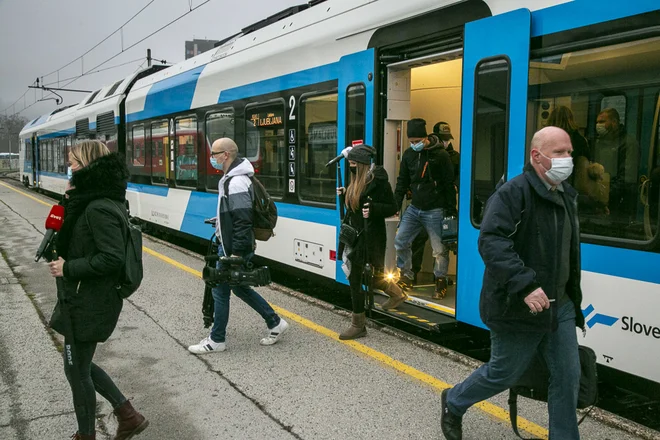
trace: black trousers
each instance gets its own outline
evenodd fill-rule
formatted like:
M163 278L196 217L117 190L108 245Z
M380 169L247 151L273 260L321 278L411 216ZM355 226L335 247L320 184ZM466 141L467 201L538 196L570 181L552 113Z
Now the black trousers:
M412 244L412 270L415 275L420 272L423 260L424 252L426 243L429 237L427 232L425 228L422 228L417 236L414 240Z
M96 409L96 391L102 396L115 408L119 407L127 400L104 370L92 362L97 343L91 342L74 341L76 356L73 360L73 365L68 365L66 351L64 355L64 371L72 389L74 408L78 424L78 430L79 434L91 435L95 433ZM72 369L76 368L78 375L79 383L72 383L73 378Z

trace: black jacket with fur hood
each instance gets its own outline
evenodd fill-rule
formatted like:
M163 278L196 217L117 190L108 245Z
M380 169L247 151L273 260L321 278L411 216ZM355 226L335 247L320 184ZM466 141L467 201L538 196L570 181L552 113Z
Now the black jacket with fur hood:
M121 156L113 153L96 160L84 168L75 172L71 181L72 189L68 191L62 203L65 208L64 222L57 241L58 252L64 260L64 296L68 304L72 319L74 339L86 342L102 342L108 339L116 326L122 306L122 300L116 289L125 260L125 244L128 232L122 217L125 211L125 195L129 173ZM61 333L63 328L59 301L51 318L51 327Z

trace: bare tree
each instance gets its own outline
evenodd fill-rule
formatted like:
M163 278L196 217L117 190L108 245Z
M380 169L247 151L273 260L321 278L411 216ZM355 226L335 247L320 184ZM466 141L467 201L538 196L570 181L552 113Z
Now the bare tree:
M28 122L27 118L17 115L6 116L4 115L0 115L0 152L14 153L18 153L19 149L19 133Z

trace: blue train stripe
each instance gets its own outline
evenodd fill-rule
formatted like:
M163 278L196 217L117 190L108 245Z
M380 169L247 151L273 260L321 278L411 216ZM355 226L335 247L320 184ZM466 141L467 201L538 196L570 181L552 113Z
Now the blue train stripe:
M152 185L138 184L132 183L128 183L128 189L136 192L153 195L164 197L167 197L169 193L169 189L168 187Z
M339 75L339 63L333 63L289 74L279 77L266 80L221 91L218 99L218 103L225 103L256 96L283 91L308 85L337 79Z
M660 267L660 254L656 253L589 244L582 244L581 248L582 256L582 269L586 271L625 278L660 284L660 271L648 269ZM644 264L639 263L644 260Z
M138 112L128 114L126 118L126 123L170 114L190 109L197 84L198 78L205 66L200 66L196 68L156 83L152 86L147 95L145 102L144 109Z
M68 136L74 134L75 134L76 130L74 126L73 128L71 128L54 132L45 134L37 137L39 140L46 139Z
M639 0L616 3L616 7L604 7L603 3L595 0L581 0L570 2L533 12L531 35L535 37L568 30L614 20L625 17L658 10L658 0Z

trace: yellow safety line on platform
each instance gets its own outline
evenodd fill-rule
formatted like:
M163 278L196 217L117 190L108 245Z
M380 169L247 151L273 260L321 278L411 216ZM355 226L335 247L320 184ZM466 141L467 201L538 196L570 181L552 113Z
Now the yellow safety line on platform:
M329 338L349 346L357 351L370 357L398 371L416 379L439 390L443 390L451 387L451 385L401 362L394 359L387 355L358 342L349 340L345 341L339 339L339 334L329 329L285 309L271 304L275 311L289 320L296 322ZM481 402L474 405L490 415L509 423L509 412L489 402ZM544 428L518 416L518 427L539 438L547 439L548 431ZM148 253L185 271L201 277L202 273L149 249Z
M443 390L451 387L451 385L432 376L394 359L389 356L356 341L345 341L339 339L339 334L331 330L289 311L273 305L275 311L286 318L336 341L351 347L355 350L372 358L396 370L439 390ZM509 413L505 409L485 401L477 404L475 406L490 415L509 424ZM518 424L519 428L539 438L547 439L549 430L518 416ZM184 271L201 278L202 273L148 248L142 247L145 252ZM4 183L0 182L1 185L46 206L52 205Z
M52 203L48 203L33 196L22 191L18 190L14 188L10 185L8 185L0 181L0 185L18 193L39 203L50 207L54 205Z

